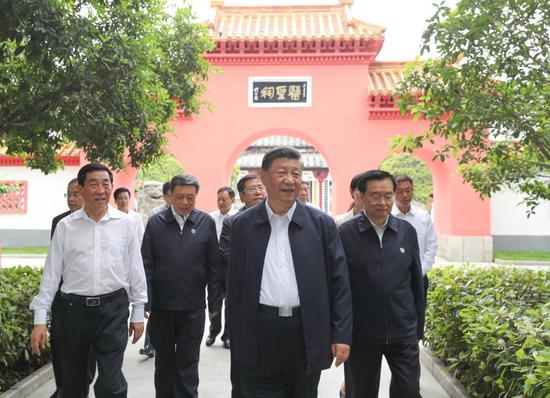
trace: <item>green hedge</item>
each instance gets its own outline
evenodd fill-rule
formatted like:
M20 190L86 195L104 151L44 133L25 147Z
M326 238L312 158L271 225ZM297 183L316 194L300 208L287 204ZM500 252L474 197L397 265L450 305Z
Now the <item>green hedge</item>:
M40 357L32 354L30 346L30 335L33 325L33 314L28 307L32 298L38 291L42 270L29 267L0 268L0 392L4 391L52 359L48 350Z
M471 266L451 267L434 269L430 274L430 288L426 313L425 344L446 363L455 376L466 388L472 397L521 397L550 398L550 271L533 271L509 267L485 268Z

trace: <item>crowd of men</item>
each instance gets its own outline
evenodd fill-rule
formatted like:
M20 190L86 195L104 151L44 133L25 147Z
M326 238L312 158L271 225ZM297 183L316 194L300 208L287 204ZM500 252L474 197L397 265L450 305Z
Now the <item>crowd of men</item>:
M382 355L386 358L391 371L390 397L420 397L420 370L418 341L422 339L428 282L426 274L433 265L438 242L429 213L412 205L414 186L410 176L394 176L382 170L371 170L354 176L349 187L353 202L348 212L332 218L309 203L308 185L303 183L300 151L282 146L265 154L259 175L249 174L240 179L236 185L242 208L234 209L235 191L226 185L217 190L217 211L208 214L195 207L201 184L193 175L177 175L163 186L164 204L154 209L144 229L140 216L129 208L131 191L123 186L113 192L118 211L109 204L113 187L113 173L104 165L91 163L80 168L77 178L69 183L66 197L69 210L52 220L52 238L39 291L30 306L35 313L31 344L37 356L45 349L47 334L47 315L49 311L52 355L57 389L52 397L87 397L98 367L94 390L96 398L126 397L128 387L121 368L129 335L135 344L144 332L144 320L148 318L143 355L156 358L154 378L156 398L198 397L200 344L204 333L206 312L210 322L206 345L211 347L225 324L221 339L224 348L230 349L232 397L261 398L316 398L321 371L344 362L345 380L341 395L354 398L377 397Z

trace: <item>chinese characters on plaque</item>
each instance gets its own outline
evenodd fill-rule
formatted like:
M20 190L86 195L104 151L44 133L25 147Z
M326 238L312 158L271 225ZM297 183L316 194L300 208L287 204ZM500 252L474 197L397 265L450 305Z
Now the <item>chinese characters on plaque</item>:
M251 78L249 80L249 106L254 107L280 107L311 106L311 77L297 78L286 78L282 77L276 78Z

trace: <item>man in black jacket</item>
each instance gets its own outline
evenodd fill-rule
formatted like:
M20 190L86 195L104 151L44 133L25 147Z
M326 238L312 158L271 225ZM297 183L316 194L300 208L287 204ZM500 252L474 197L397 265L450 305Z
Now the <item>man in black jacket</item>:
M337 366L348 358L351 340L351 297L345 256L334 222L329 216L296 200L300 189L302 172L299 152L292 148L285 147L274 149L266 154L262 162L261 179L267 191L267 200L243 212L232 220L228 283L228 296L231 331L231 349L239 366L245 397L250 398L286 397L291 398L312 398L317 396L317 389L321 370L329 367L335 357Z
M205 288L208 287L208 304L210 317L218 314L221 308L221 288L220 257L214 220L206 213L195 209L196 196L199 190L199 183L195 177L188 175L178 175L171 180L171 207L151 217L148 222L143 239L142 254L147 280L149 300L147 308L151 310L151 339L156 351L155 362L155 386L157 398L190 398L198 396L198 366L200 346L204 331Z
M358 185L363 200L364 210L360 215L341 225L339 230L348 262L353 302L353 349L345 368L346 397L357 398L378 398L381 358L385 356L391 371L390 398L420 398L419 387L420 370L418 341L423 337L424 305L422 273L416 231L410 224L391 215L395 186L393 176L385 171L373 170L364 173Z

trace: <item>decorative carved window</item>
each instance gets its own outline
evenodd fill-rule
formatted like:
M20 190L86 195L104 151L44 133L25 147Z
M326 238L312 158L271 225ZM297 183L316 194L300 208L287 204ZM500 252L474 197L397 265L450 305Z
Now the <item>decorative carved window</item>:
M0 214L10 214L27 213L27 181L0 181Z

